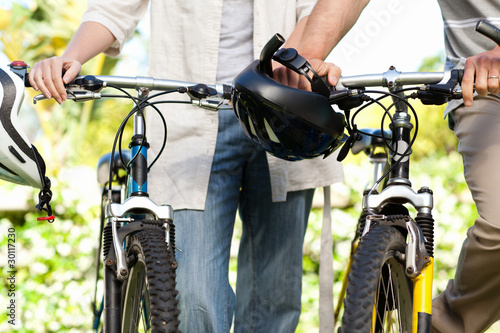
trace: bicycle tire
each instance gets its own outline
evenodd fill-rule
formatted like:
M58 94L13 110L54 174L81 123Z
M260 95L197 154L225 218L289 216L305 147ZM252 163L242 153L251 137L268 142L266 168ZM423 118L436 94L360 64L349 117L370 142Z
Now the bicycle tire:
M129 276L123 288L122 317L122 332L178 332L179 322L178 318L179 312L176 297L178 293L175 288L176 263L174 257L173 249L169 248L162 234L149 231L141 231L129 237L127 248L127 257L129 261Z
M344 314L342 320L342 326L339 332L349 333L354 332L358 333L371 332L412 332L412 312L413 284L405 273L405 265L400 261L401 255L405 253L405 239L401 232L392 226L374 225L371 229L361 240L353 260L344 303Z

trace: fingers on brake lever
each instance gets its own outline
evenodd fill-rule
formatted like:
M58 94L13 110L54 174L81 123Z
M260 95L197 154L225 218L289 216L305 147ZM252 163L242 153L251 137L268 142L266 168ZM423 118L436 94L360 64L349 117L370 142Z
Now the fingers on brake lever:
M67 90L67 99L69 100L73 100L76 102L81 102L90 100L99 99L101 98L101 94L98 92L94 92L82 90L83 91L77 91ZM47 99L43 94L38 94L40 95L36 95L33 99L33 103L35 104L39 101Z

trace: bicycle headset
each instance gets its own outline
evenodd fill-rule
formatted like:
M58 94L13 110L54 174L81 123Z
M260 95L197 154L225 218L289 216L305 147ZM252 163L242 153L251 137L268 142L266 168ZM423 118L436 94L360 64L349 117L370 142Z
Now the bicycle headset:
M22 127L18 116L24 96L26 70L28 66L24 62L14 61L8 67L2 66L0 69L0 179L10 182L32 187L40 189L38 209L45 210L51 215L51 211L49 203L51 198L52 193L50 190L50 179L44 175L46 169L44 160L35 147L30 142Z
M293 49L279 49L285 40L277 33L264 47L259 60L255 60L233 80L231 97L233 109L245 134L269 153L279 158L291 161L315 158L322 155L326 157L336 150L346 141L347 137L344 133L345 121L344 115L333 110L328 100L329 90L325 84L312 69L309 63ZM272 79L272 71L271 62L273 58L287 67L308 78L312 86L312 92L285 86ZM306 74L310 72L315 73L312 79Z

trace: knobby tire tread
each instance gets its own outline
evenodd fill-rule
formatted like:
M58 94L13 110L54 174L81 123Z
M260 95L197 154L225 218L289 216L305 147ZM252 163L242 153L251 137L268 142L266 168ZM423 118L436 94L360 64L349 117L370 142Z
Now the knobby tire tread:
M350 273L348 279L348 285L344 302L344 314L342 320L342 326L339 332L348 333L367 333L371 332L373 317L374 301L376 297L378 281L381 277L381 268L387 260L396 250L404 253L405 241L402 234L395 227L375 225L371 229L361 240L353 261Z
M146 264L146 272L148 284L148 291L150 296L151 328L151 333L164 332L180 332L178 329L179 323L178 316L180 312L178 309L176 297L178 293L175 288L176 284L175 279L176 276L174 264L175 260L173 250L168 248L164 236L160 233L148 231L141 231L134 235L130 238L129 253L133 251L142 251Z

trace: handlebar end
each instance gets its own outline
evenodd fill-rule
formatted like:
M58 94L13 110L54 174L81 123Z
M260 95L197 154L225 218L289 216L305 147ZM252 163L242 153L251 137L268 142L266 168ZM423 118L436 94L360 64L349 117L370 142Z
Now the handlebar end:
M490 23L487 22L483 20L481 20L476 24L475 31L476 31L480 33L494 41L496 44L500 46L500 29Z
M31 85L29 81L27 70L30 66L25 63L26 62L19 60L15 60L17 61L13 61L8 65L11 69L11 71L18 75L24 82L25 87L31 87Z

